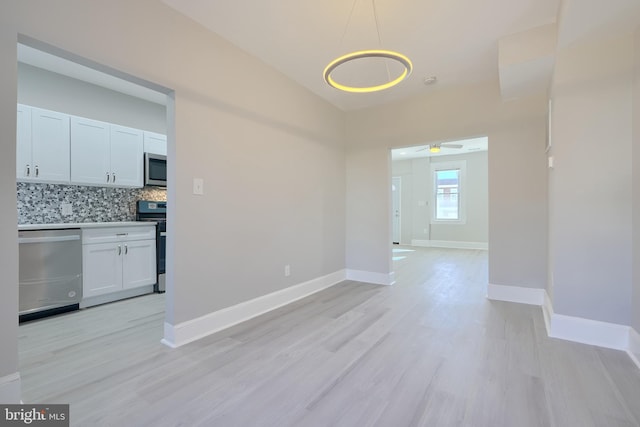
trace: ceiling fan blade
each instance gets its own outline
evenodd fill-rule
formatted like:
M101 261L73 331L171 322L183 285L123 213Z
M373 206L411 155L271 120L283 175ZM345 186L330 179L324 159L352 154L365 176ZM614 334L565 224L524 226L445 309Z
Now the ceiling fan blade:
M446 144L441 144L442 147L451 148L457 148L455 149L463 148L463 145L459 144L448 144L444 143Z
M417 150L414 152L418 152L423 151L429 149L429 147L424 147L422 148Z

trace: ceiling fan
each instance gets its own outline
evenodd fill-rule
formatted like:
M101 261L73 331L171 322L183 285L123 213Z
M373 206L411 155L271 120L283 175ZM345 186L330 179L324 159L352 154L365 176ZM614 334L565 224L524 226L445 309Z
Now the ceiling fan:
M428 149L431 153L439 153L442 147L446 148L450 148L457 149L463 148L463 144L444 143L440 143L438 144L431 144L426 147L420 149L415 151L418 152L423 151Z

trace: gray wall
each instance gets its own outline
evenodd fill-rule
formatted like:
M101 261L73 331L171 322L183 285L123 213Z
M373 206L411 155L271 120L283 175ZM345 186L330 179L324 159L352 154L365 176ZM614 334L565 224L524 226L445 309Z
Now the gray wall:
M150 102L98 86L41 69L27 64L18 63L18 102L23 104L116 124L159 133L166 134L166 125L167 119L165 106Z
M450 242L465 242L488 243L488 153L485 151L477 153L426 157L418 159L396 161L392 162L392 176L402 176L403 181L402 196L401 224L402 230L402 243L411 244L411 240L434 240ZM466 186L463 190L466 198L466 222L462 224L430 224L433 206L433 186L431 170L432 164L453 161L466 161Z
M2 274L0 285L0 343L0 379L18 372L18 347L17 343L18 323L18 256L15 176L16 176L16 105L17 90L16 85L17 73L14 65L16 56L16 26L15 11L17 2L9 1L0 5L0 55L3 65L0 69L0 230L0 270ZM11 393L0 382L0 395L5 396L6 402L19 403L19 391Z
M640 184L640 144L640 28L635 32L634 43L634 66L632 120L633 131L632 140L632 159L633 165L632 178L632 182L635 183L632 187L633 211L633 245L633 285L632 314L631 325L636 331L640 333Z
M489 259L490 283L495 284L545 289L546 283L548 234L547 185L545 148L546 144L546 117L547 101L541 107L545 113L538 118L512 123L489 135Z
M547 194L545 148L547 99L543 96L508 102L502 102L497 82L454 89L436 91L399 103L347 113L347 136L349 143L347 155L347 268L384 273L390 272L390 239L389 181L391 174L388 149L422 144L426 141L452 140L478 136L488 136L490 145L489 154L489 281L495 284L544 288L546 283L547 243Z
M633 43L630 34L611 39L599 39L593 42L575 43L558 51L553 87L552 148L554 167L551 173L552 189L551 241L553 258L553 304L555 313L626 325L631 323L632 225L632 171L631 167L632 127L632 83Z

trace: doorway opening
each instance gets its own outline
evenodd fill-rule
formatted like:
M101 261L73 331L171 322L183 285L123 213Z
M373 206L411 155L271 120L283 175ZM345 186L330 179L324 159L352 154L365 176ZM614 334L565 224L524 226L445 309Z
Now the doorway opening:
M462 140L442 141L391 150L391 181L392 194L391 199L392 241L402 246L488 250L488 137L477 137Z
M72 122L82 119L106 124L114 129L134 129L141 134L165 137L163 150L168 162L172 162L175 123L173 90L95 62L29 37L19 35L17 44L18 60L17 103L30 111L49 112L68 121L66 133L69 138ZM20 370L30 366L22 376L23 396L28 399L44 392L54 378L53 372L58 372L61 379L73 377L64 368L70 365L52 359L53 367L47 373L38 354L50 346L56 347L50 354L63 354L74 346L71 334L82 340L82 333L87 332L86 341L109 343L105 348L94 347L98 356L106 347L117 348L118 344L108 328L121 328L122 333L137 320L148 325L146 332L156 345L162 338L164 321L172 307L172 283L168 284L169 293L155 293L149 280L142 284L145 291L131 292L141 298L125 299L131 289L125 289L125 276L134 287L139 277L132 273L133 267L121 273L123 299L104 301L110 303L101 305L101 294L89 308L26 322L20 325ZM115 184L109 176L110 185L89 184L85 185L71 179L46 180L41 176L21 176L22 167L17 165L16 185L17 191L18 225L57 224L99 222L115 223L136 221L137 200L167 201L167 188L144 186L143 180L121 186L120 171ZM121 253L129 253L129 259L157 266L156 260L139 254L157 254L157 250L153 250L137 243L118 246ZM144 170L142 157L139 164L136 159L135 174ZM167 181L170 188L173 184L174 176L168 172ZM172 269L173 261L169 252L167 268ZM24 346L28 338L36 343ZM39 372L48 379L37 378ZM32 388L37 383L40 390ZM29 130L33 124L27 123Z

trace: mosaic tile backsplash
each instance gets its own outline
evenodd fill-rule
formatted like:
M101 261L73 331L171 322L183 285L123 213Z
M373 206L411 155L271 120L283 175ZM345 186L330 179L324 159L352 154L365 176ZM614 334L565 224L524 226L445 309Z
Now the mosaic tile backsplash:
M114 188L31 183L30 183L18 182L17 187L18 224L76 223L91 222L135 221L136 200L153 200L162 201L166 200L166 189L156 187L134 188ZM72 207L72 215L62 215L61 203L70 203Z

